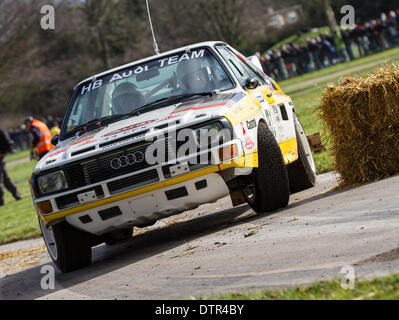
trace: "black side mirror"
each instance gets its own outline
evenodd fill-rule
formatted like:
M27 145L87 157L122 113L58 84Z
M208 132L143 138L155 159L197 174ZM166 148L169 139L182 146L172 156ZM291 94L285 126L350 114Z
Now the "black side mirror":
M55 146L58 144L59 140L59 135L56 135L51 139L51 143Z
M245 84L244 88L247 89L251 90L256 89L259 85L259 81L257 79L253 78L248 78L245 83Z

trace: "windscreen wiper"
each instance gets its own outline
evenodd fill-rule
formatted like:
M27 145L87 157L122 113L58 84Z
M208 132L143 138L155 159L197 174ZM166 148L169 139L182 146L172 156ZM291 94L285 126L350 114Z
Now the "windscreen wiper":
M96 126L100 128L102 127L101 123L106 121L118 119L126 117L126 114L114 114L112 115L106 116L101 118L97 118L90 121L82 125L81 125L73 130L72 134L74 134L78 133L79 135L86 132L93 131L91 130L86 130L90 127L96 124L98 125Z
M200 93L187 93L179 95L163 98L150 103L138 108L131 112L126 115L140 115L140 111L141 111L150 107L163 103L178 100L182 100L197 96L211 96L215 93L213 92L204 92Z

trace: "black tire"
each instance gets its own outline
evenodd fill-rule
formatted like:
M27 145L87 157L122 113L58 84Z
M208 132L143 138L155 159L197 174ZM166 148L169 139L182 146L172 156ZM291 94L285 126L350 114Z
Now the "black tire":
M296 193L310 188L314 186L316 182L317 175L311 150L304 129L296 115L294 115L294 120L297 139L298 146L298 150L299 158L294 162L288 165L287 168L289 176L290 185L290 189L291 193Z
M46 228L39 218L39 222L43 238L50 256L57 267L64 273L76 270L87 266L91 264L91 239L90 235L73 227L65 221L62 222L48 228Z
M266 124L260 121L258 129L258 149L259 167L253 169L250 177L251 183L243 191L248 203L255 212L259 214L275 211L288 205L290 196L288 175L283 157L279 146L276 140Z
M113 231L105 235L105 243L110 246L126 241L131 239L133 234L133 227L129 228L127 228Z

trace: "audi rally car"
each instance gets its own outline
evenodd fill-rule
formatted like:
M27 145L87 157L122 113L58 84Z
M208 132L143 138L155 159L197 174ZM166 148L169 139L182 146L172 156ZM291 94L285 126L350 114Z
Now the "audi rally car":
M43 237L49 253L55 263L63 273L91 264L91 248L103 242L110 244L132 237L133 226L144 227L154 224L157 220L189 210L229 195L234 206L247 202L256 213L271 212L287 206L290 194L314 186L316 178L316 170L308 142L291 100L274 81L232 47L222 42L207 42L193 45L134 62L97 75L81 82L75 87L64 118L60 134L51 141L56 147L40 160L32 174L31 189Z

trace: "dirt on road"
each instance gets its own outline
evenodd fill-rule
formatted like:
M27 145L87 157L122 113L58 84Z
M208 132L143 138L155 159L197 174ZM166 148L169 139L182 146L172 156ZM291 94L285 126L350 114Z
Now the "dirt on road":
M93 248L93 265L84 269L66 274L55 271L55 289L43 290L40 285L42 277L42 266L53 265L40 239L14 243L0 247L0 299L182 299L193 296L298 285L342 276L341 267L349 265L354 267L358 278L373 277L399 271L399 199L396 194L399 187L399 176L346 191L328 192L337 185L335 174L319 175L317 187L291 196L290 207L270 215L257 215L246 205L232 208L229 198L224 198L213 204L208 204L176 217L161 221L146 230L139 230L131 241L111 247L104 245Z

